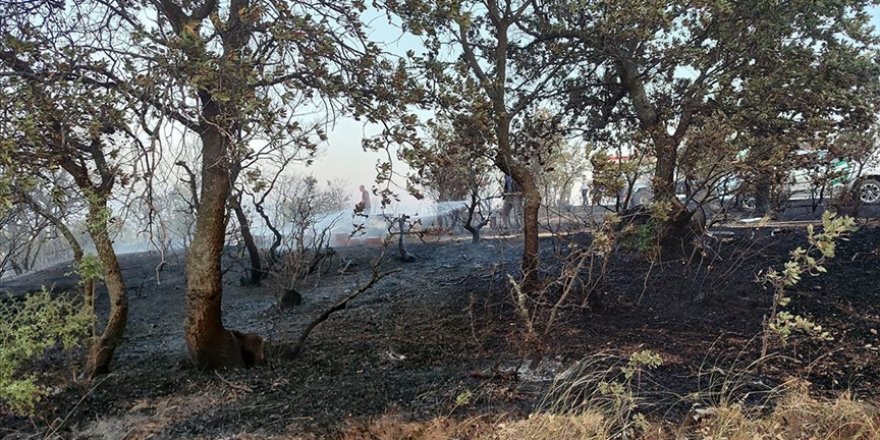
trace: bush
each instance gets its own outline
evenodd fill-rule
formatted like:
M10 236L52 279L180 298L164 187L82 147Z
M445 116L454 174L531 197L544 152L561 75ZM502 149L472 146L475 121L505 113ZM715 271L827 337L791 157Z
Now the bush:
M27 295L23 300L10 300L0 303L0 401L8 405L13 412L24 415L32 414L37 402L47 394L47 390L31 367L37 361L45 356L49 350L57 347L68 352L83 343L92 323L92 315L84 310L72 299L62 295L53 297L45 288L42 292Z

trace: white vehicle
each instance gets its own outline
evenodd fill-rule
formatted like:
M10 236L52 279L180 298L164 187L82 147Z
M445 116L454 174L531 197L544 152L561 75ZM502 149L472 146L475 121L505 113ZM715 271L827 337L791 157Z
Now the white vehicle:
M852 191L854 198L863 205L873 205L880 204L880 158L877 151L863 163L856 163L833 159L825 160L826 151L799 151L797 156L817 155L807 163L819 164L811 169L797 168L792 171L783 189L789 201L802 201L806 200L817 201L828 200L847 191Z
M793 160L813 164L812 168L795 168L789 173L789 177L777 193L781 202L804 201L820 202L830 200L847 191L852 191L854 198L863 205L880 205L880 148L862 163L831 159L825 160L826 151L818 150L799 150ZM719 202L724 206L733 206L747 210L753 210L757 208L753 191L741 191L742 180L734 176L722 180L710 192L714 195L708 198ZM649 205L653 199L650 170L645 170L636 177L631 189L628 208ZM688 196L684 185L680 181L676 185L676 195L679 200L692 203L706 200L706 196ZM621 202L626 196L626 189L619 194ZM610 199L604 203L614 204ZM815 154L819 157L807 157Z

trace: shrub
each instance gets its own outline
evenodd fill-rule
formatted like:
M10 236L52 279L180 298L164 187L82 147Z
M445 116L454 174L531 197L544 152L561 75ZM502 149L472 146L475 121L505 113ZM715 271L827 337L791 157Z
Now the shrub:
M86 312L73 300L65 296L53 296L44 288L43 291L27 295L23 300L10 300L0 303L0 402L7 404L14 413L29 415L33 413L36 404L48 391L32 368L34 362L45 356L50 349L58 347L67 352L78 346L84 341L93 319L91 314Z
M831 339L830 334L824 331L822 327L805 318L781 309L789 305L791 298L786 295L786 289L796 285L804 275L817 276L828 271L825 267L826 262L835 257L836 241L845 240L847 235L856 229L854 219L848 216L838 217L833 213L827 211L822 214L823 232L817 233L812 225L807 225L808 241L809 245L806 249L799 247L791 252L789 261L784 264L783 270L769 269L759 277L758 282L770 286L773 296L773 302L763 324L763 329L761 359L766 358L769 347L771 335L776 335L784 341L796 330L821 339Z

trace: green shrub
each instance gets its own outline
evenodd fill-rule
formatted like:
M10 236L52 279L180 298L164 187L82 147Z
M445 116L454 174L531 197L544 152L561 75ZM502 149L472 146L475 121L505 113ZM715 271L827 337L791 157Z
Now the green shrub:
M761 359L766 358L769 348L771 335L776 335L784 342L795 330L825 340L831 339L831 335L820 326L803 317L781 309L790 304L792 298L786 295L786 289L796 285L804 275L816 276L828 272L824 265L835 256L837 240L847 240L846 236L856 229L855 220L847 216L839 217L834 213L827 211L822 214L823 232L817 233L812 225L807 226L808 248L799 247L792 251L788 260L781 271L771 268L758 277L758 281L766 286L770 286L773 296L772 306L763 323L763 328Z
M32 368L34 362L45 356L48 350L57 347L69 351L83 343L93 320L92 315L83 311L81 307L71 298L64 296L53 296L45 289L40 292L27 295L23 300L10 300L0 303L0 400L18 414L32 414L36 404L48 391Z

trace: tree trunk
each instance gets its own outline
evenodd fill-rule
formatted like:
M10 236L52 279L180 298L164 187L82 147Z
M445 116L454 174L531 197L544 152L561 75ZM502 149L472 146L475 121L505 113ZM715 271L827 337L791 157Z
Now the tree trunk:
M233 197L232 206L240 226L240 232L246 248L248 252L251 266L250 271L250 279L248 285L253 286L260 286L264 274L262 266L262 259L252 234L249 227L249 220L245 214L241 206L241 196Z
M510 145L509 130L510 121L500 117L496 129L499 153L495 161L500 170L511 175L520 187L524 196L523 217L523 232L524 238L523 253L521 269L523 274L523 286L527 291L538 286L538 271L540 263L539 252L539 214L541 203L541 196L536 179L528 168L513 161L512 152Z
M674 141L667 136L662 134L654 137L655 141L655 153L657 162L652 183L652 188L654 192L654 199L658 201L671 202L676 199L675 194L675 171L677 159L677 146Z
M399 242L398 244L400 256L401 261L406 262L412 262L416 260L416 257L412 254L408 252L405 245L406 221L409 217L404 215L398 219L399 229ZM318 256L316 248L316 259Z
M97 187L92 183L87 169L71 160L63 161L61 165L73 178L77 185L85 194L88 202L87 229L94 243L104 271L104 278L110 305L108 320L101 335L95 338L90 348L86 371L92 377L109 372L114 352L120 343L127 324L128 305L126 288L108 229L109 215L108 199L113 187L113 176L106 167L101 150L99 148L95 150L97 168L102 180ZM92 287L86 300L89 307L93 307L94 290Z
M621 82L625 87L639 122L640 128L649 134L654 144L654 153L657 161L652 181L653 197L655 201L669 203L672 209L668 220L659 232L661 242L673 241L688 235L693 213L675 197L675 176L678 147L691 118L682 116L674 135L668 134L668 128L656 106L651 101L638 64L631 58L625 58L618 61L618 72Z
M10 265L12 268L15 275L19 275L23 273L24 272L20 265L15 259L11 259L10 261Z
M273 270L275 266L279 263L280 257L278 250L281 246L283 242L283 237L280 230L275 227L269 217L265 212L265 209L263 205L263 201L255 201L254 204L255 210L259 216L263 219L266 226L273 234L273 241L269 249L267 260L268 271Z
M117 257L112 244L107 227L107 219L105 215L107 208L106 196L101 196L99 200L91 202L89 208L88 229L96 247L96 251L104 269L104 278L109 297L110 309L107 323L101 335L94 340L90 350L87 366L87 372L92 377L109 372L114 352L121 340L127 324L128 305L126 288Z
M524 285L529 286L535 286L538 278L539 260L539 212L541 204L541 197L536 185L521 184L523 191L524 198L523 215L524 249L522 268L524 276ZM530 180L526 178L526 183Z
M187 270L188 289L187 294L187 314L185 326L185 335L189 353L195 365L203 369L240 368L259 361L262 356L262 343L258 336L245 335L225 329L222 323L222 284L221 257L225 240L226 208L231 186L228 154L231 146L231 139L222 133L215 121L220 111L209 96L201 96L204 106L203 114L207 120L200 135L202 143L202 182L200 202L193 241L188 253Z
M757 178L755 184L755 196L756 212L763 215L771 214L771 193L772 179L770 175L766 173L762 173Z
M467 216L464 222L464 228L472 234L472 244L478 244L481 238L480 233L481 229L489 223L489 219L484 218L478 221L476 225L473 224L476 208L479 206L480 200L476 191L471 191L471 202L467 210Z
M467 231L471 233L472 237L472 244L479 244L481 239L480 233L480 229L473 226L467 223L464 227Z

